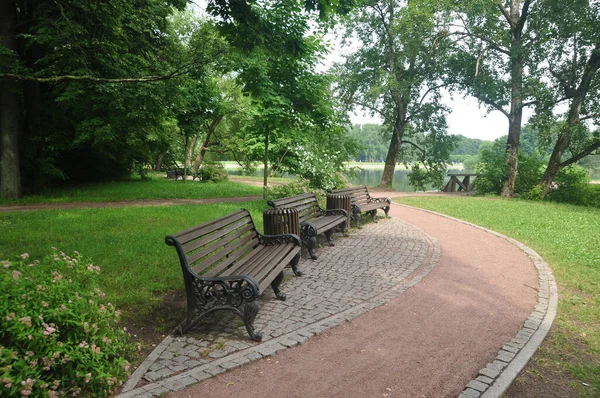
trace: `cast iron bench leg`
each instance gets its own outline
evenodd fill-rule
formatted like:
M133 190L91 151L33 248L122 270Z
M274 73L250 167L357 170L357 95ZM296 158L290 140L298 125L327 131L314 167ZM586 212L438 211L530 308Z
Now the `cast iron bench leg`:
M377 214L377 209L373 210L369 212L371 216L373 221L376 222L377 222L376 216Z
M253 324L259 309L258 303L254 300L245 302L243 313L239 312L238 313L241 317L245 327L252 340L257 341L262 341L262 332L258 331L255 331Z
M298 253L293 259L292 258L291 267L293 271L296 276L302 276L303 274L303 272L298 268L298 264L300 260L300 253Z
M324 235L327 241L330 246L334 246L332 235L333 235L333 229L329 229L329 230L324 232Z
M282 270L275 279L271 282L271 286L276 296L279 300L284 301L286 300L286 294L280 291L279 287L284 278L284 273Z

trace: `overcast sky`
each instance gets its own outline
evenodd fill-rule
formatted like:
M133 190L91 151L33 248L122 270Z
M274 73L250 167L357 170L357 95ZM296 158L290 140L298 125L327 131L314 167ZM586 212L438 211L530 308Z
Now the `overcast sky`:
M457 135L459 134L471 138L477 138L491 141L508 134L508 120L504 115L497 111L486 114L485 109L479 108L476 100L471 98L463 99L461 95L455 95L453 99L448 96L444 96L444 100L453 111L447 118L448 128L448 133ZM366 114L360 112L349 115L353 124L380 123L381 119L373 118Z

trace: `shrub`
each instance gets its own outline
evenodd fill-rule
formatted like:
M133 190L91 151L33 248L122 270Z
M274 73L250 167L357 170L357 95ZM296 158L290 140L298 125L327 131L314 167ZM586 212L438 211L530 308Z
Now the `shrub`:
M477 192L483 194L500 194L503 185L506 177L507 168L506 159L505 143L497 140L492 147L483 148L480 153L480 160L476 167L477 171L480 175L475 182L475 187ZM544 163L540 156L534 153L530 156L519 154L518 172L515 184L515 194L527 196L538 182L541 178Z
M299 178L287 184L275 186L269 189L269 195L272 199L276 199L291 196L297 195L309 192L314 192L318 196L325 196L325 191L312 188L309 180Z
M199 168L197 172L197 176L203 181L210 181L215 182L226 181L228 178L227 173L223 165L219 163L213 164L204 164Z
M590 177L587 170L577 165L570 165L560 170L555 177L556 189L549 191L547 199L558 202L563 202L580 205L596 205L595 189L590 184Z
M0 288L4 297L0 304L0 396L43 396L56 397L66 395L107 396L127 377L130 365L124 357L132 353L125 330L115 327L119 313L111 303L103 303L104 294L96 287L94 276L99 272L99 267L83 263L81 256L76 252L69 256L53 248L53 252L44 259L32 261L27 253L19 255L16 261L5 260L0 263Z

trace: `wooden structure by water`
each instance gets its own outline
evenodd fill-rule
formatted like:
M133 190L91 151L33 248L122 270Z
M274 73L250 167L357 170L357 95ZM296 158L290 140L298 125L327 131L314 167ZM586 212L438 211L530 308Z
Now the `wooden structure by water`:
M480 174L462 173L448 173L448 176L451 178L443 189L443 192L456 192L460 191L469 192L473 190L474 184L476 178Z

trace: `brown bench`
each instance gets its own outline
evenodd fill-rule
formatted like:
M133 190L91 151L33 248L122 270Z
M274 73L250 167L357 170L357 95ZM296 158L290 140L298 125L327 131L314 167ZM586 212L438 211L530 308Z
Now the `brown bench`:
M299 237L293 234L265 235L258 233L250 214L246 209L241 210L166 237L165 244L176 247L183 273L187 296L187 318L177 327L181 334L185 333L206 315L218 310L229 310L240 316L251 338L257 341L262 340L262 333L254 330L253 323L258 311L257 297L270 285L278 299L285 300L287 296L278 289L284 277L283 268L290 263L295 270L300 258L301 242Z
M333 247L332 236L335 227L339 227L344 235L348 215L347 211L343 209L321 209L314 193L306 193L304 194L268 201L269 205L276 209L281 208L295 208L298 212L302 241L306 246L312 259L316 259L317 257L314 252L317 241L316 236L320 234L324 235L329 245Z
M355 220L357 228L360 228L360 216L362 212L370 213L373 220L376 221L377 210L380 209L384 210L387 218L390 208L391 202L389 198L375 198L371 197L366 186L361 184L360 186L337 189L331 191L332 194L343 195L349 196L351 201L351 218Z

